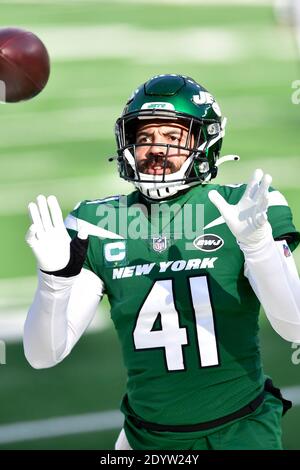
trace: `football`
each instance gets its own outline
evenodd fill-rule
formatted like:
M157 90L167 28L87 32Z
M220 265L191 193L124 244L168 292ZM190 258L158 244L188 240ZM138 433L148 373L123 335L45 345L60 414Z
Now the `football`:
M50 65L49 56L46 48L42 41L33 33L22 29L14 28L4 28L0 30L0 101L12 103L30 99L40 93L45 86L48 80L50 71Z

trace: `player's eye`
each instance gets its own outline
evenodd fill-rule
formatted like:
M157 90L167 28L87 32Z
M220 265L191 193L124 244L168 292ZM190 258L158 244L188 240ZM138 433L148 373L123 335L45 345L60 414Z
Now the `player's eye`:
M146 143L150 143L150 137L148 136L142 136L144 135L137 137L137 143L139 144Z
M169 135L169 140L173 142L178 142L180 141L180 137L177 135L171 135L173 134Z

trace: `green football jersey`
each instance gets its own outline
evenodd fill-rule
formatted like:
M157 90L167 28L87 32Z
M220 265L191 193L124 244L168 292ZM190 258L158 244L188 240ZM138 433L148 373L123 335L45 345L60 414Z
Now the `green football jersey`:
M250 402L262 391L264 379L258 340L258 319L260 304L244 274L244 256L231 232L217 209L208 198L208 190L215 189L231 204L236 204L244 193L246 185L208 185L196 186L168 201L158 204L147 202L137 190L126 197L117 196L101 200L81 202L67 218L66 225L73 237L81 225L88 229L90 236L89 249L84 266L102 279L111 307L111 316L121 343L125 365L128 371L127 391L122 404L122 411L153 423L179 425L205 422L230 414ZM272 226L274 239L289 234L289 242L292 250L298 245L300 237L293 224L291 211L282 195L271 188L268 217Z

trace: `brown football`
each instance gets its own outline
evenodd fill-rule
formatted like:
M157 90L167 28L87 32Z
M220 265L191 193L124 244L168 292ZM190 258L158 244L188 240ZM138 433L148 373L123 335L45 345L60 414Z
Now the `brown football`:
M4 28L0 30L0 101L9 102L17 102L30 99L37 95L45 86L49 78L50 68L49 56L46 48L42 41L34 34L28 31L16 28Z

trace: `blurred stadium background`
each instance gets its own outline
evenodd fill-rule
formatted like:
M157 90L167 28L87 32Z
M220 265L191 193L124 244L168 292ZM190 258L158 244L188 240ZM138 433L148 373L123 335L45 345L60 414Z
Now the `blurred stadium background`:
M119 181L114 163L108 163L107 157L115 153L113 125L132 89L153 75L163 73L180 73L192 76L215 94L229 122L222 154L238 153L242 162L223 165L218 181L235 183L247 180L253 168L261 167L272 174L274 186L284 193L293 211L295 224L300 227L299 151L299 106L292 104L292 82L300 77L295 42L290 29L277 22L271 0L193 0L109 0L46 0L34 1L10 0L0 2L0 26L20 26L35 32L47 45L52 61L52 71L48 85L41 95L32 101L22 104L0 106L0 217L1 235L0 294L0 339L6 341L6 364L0 366L0 449L111 449L122 422L118 409L125 384L125 372L106 303L101 308L92 329L84 336L69 357L61 364L50 370L33 370L25 361L21 342L22 326L36 285L34 260L23 239L28 226L27 203L40 193L57 195L66 215L78 201L131 191L131 186ZM297 350L274 333L262 316L261 325L261 341L265 370L273 377L274 383L283 388L294 398L295 406L283 420L285 449L300 449L298 424L300 419L300 366L292 363L292 353L300 360ZM294 254L300 266L300 252Z

